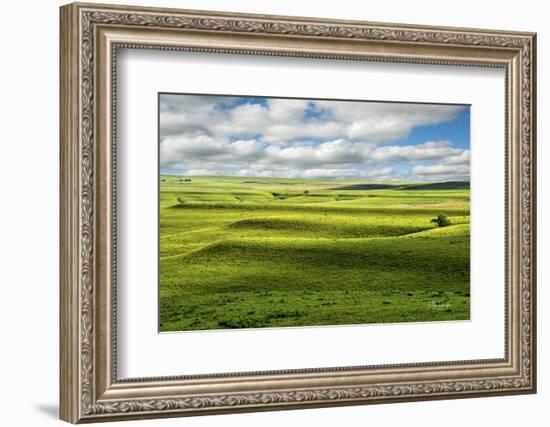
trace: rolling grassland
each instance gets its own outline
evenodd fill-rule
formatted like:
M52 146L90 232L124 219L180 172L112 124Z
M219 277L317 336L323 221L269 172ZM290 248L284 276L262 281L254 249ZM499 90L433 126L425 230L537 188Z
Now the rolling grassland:
M470 192L468 183L370 183L348 181L231 177L186 177L162 175L160 186L160 331L169 331L374 323L461 320L470 319ZM449 218L451 225L440 227L430 221L441 213Z

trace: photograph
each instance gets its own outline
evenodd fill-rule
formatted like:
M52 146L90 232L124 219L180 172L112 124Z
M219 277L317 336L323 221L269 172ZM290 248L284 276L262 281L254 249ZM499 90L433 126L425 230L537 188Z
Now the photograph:
M470 320L470 105L368 100L297 98L160 92L158 98L159 188L159 328L160 332L418 322L461 321Z

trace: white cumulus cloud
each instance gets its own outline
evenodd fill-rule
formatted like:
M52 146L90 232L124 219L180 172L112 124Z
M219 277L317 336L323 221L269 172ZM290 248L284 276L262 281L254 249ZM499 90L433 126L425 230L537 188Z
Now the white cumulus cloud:
M467 107L450 105L338 101L218 96L163 94L160 99L160 168L190 175L230 175L271 176L338 179L347 178L381 180L402 179L425 180L469 179L470 150L458 147L452 141L452 135L447 139L427 141L419 143L403 143L416 127L444 123L453 120Z

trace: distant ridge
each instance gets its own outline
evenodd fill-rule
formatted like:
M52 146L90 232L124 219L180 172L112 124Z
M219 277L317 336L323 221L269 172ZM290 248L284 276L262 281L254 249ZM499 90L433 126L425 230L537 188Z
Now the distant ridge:
M451 190L466 189L470 189L470 182L454 181L450 181L446 182L442 182L421 184L407 186L403 186L402 189L405 190L431 190L431 189L435 190L439 189L440 190Z
M355 184L335 188L334 190L379 190L388 189L411 190L449 190L470 189L470 182L454 181L449 181L447 182L421 183L419 184L385 184L381 183L379 184L375 183Z

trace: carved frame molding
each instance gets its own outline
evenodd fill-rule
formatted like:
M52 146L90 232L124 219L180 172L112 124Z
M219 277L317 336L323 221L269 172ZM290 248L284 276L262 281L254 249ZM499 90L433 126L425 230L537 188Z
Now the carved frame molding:
M61 7L61 300L61 419L75 422L215 413L476 396L505 393L534 393L536 378L535 305L535 34L527 33L428 27L302 18L84 4L73 4ZM503 360L466 361L375 367L351 367L182 378L148 378L126 381L116 380L116 276L116 188L113 177L117 159L113 149L116 132L116 50L121 47L290 56L338 59L503 67L507 73L507 177L507 268L506 356Z

